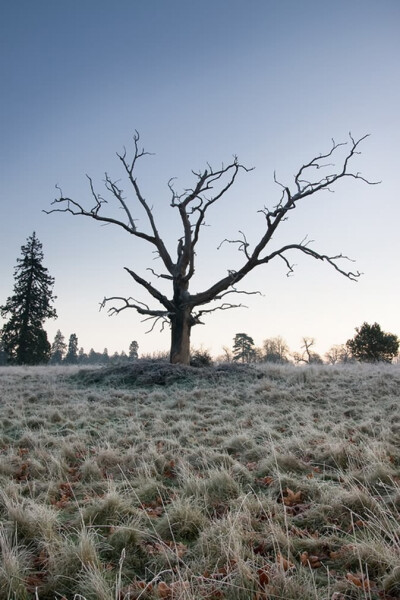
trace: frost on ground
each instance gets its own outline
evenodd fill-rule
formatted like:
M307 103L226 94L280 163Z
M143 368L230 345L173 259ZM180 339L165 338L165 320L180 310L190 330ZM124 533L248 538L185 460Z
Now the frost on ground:
M304 367L272 366L215 370L150 366L137 365L136 369L79 372L73 368L4 368L0 369L0 599L128 600L169 599L297 600L392 599L400 598L400 370L398 366Z

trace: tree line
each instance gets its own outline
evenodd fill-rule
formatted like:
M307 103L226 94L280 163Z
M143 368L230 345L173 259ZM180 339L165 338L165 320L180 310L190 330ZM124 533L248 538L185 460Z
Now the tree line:
M384 332L378 323L370 324L364 322L361 326L356 328L356 335L343 344L333 346L325 353L324 359L313 349L316 339L309 337L302 338L301 352L291 352L285 340L279 336L264 340L262 347L256 347L252 337L245 333L237 333L234 338L232 351L225 346L223 360L245 363L266 362L285 364L291 362L295 364L321 364L325 362L329 364L342 364L354 362L392 362L398 355L400 342L396 335Z
M0 308L1 317L9 319L0 330L0 364L32 365L43 364L102 364L128 362L139 358L137 341L133 340L130 344L128 352L115 353L110 357L106 348L100 353L91 349L87 354L78 344L78 337L74 332L69 336L68 345L59 329L56 334L52 345L48 340L46 332L43 327L45 320L58 318L54 305L56 298L53 293L54 280L43 265L43 252L41 244L34 231L21 248L22 257L18 258L14 273L14 292ZM300 352L291 353L287 344L281 337L266 339L261 348L256 347L252 337L245 333L237 333L233 341L233 349L224 346L222 360L246 363L255 362L265 362L305 364L322 364L324 360L314 349L315 339L308 337L303 338ZM345 363L353 361L370 362L392 362L399 352L399 341L396 335L384 332L378 323L371 324L365 323L357 328L355 336L344 344L334 346L325 354L325 361L332 364ZM191 350L190 363L198 367L213 363L208 352L203 350Z

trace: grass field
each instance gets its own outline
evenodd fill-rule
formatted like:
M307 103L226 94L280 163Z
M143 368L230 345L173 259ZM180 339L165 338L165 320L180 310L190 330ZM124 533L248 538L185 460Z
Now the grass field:
M143 365L131 369L95 370L76 374L72 367L0 368L0 599L132 600L137 599L327 600L400 598L400 366L300 367L270 366L219 371Z

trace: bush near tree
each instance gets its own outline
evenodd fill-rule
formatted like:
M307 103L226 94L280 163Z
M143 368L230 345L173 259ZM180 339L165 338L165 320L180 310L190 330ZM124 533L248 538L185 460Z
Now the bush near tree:
M356 328L356 335L351 339L347 341L346 345L354 358L361 362L391 362L397 356L399 349L399 340L395 334L383 332L379 324L375 322L373 325L364 322L361 327Z

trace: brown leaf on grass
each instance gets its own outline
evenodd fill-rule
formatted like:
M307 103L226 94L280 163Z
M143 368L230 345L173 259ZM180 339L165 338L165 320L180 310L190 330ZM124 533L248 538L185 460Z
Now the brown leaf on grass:
M364 590L369 590L371 586L371 584L368 578L360 574L355 575L350 572L346 574L346 579L356 586L356 587L360 588Z
M259 584L263 587L264 587L269 584L270 578L270 577L267 571L266 572L266 568L260 568L257 570L258 580Z
M266 476L261 478L256 479L256 481L258 484L268 486L272 484L274 480L274 478L270 476Z
M287 487L286 487L282 495L281 500L285 506L292 507L297 505L301 503L302 501L302 491L295 492L289 488Z
M306 551L304 551L300 556L300 561L303 566L308 567L313 569L321 567L322 565L321 561L319 557L315 555L311 555Z
M358 519L348 527L348 532L352 532L355 527L360 528L360 529L366 526L365 522L360 519Z
M284 557L283 557L281 553L278 553L276 557L276 559L279 564L284 571L287 571L295 567L295 565L289 561L289 560Z
M167 599L171 598L172 592L171 587L166 584L167 583L160 581L157 587L157 594L159 598L163 598Z
M29 479L30 479L29 468L29 463L27 462L23 462L19 467L16 472L15 471L14 478L18 481L25 481Z

